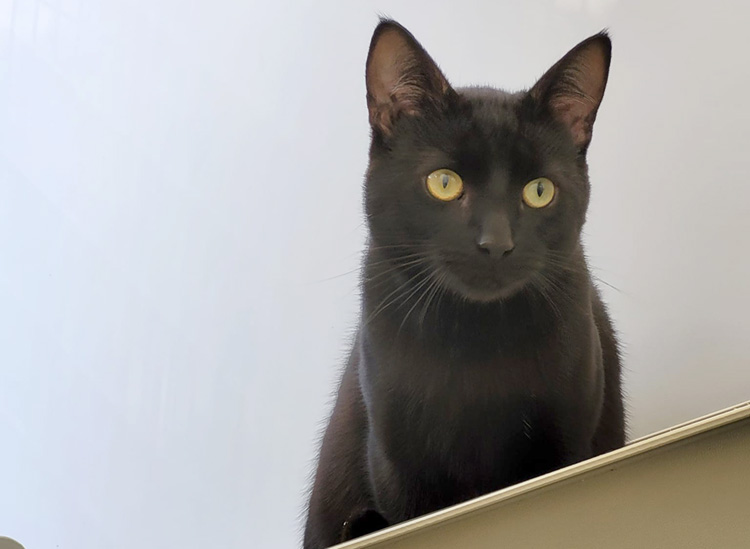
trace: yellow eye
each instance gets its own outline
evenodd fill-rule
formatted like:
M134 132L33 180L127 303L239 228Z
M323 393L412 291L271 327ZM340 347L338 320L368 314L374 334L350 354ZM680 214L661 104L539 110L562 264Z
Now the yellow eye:
M525 203L532 208L541 208L546 206L551 202L555 195L555 186L548 178L538 178L527 183L523 190L522 196Z
M459 197L463 191L463 183L461 177L456 173L448 169L439 169L428 175L426 181L427 188L431 195L442 201L451 201Z

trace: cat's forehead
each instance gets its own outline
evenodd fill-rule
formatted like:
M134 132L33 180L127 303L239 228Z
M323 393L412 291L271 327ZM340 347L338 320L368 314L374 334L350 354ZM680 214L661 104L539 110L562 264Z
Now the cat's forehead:
M511 131L517 130L519 125L518 114L518 106L524 94L522 92L512 93L489 87L467 87L457 89L460 98L471 106L471 115L474 122L478 124L504 128Z

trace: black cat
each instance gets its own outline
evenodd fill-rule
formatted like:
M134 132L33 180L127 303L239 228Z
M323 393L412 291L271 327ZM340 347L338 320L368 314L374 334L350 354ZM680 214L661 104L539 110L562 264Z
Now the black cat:
M323 442L310 502L303 547L320 548L475 497L622 446L626 440L618 346L608 315L590 276L580 239L589 200L586 153L608 76L612 43L604 32L578 44L526 92L510 93L488 88L452 88L435 63L409 32L393 21L382 21L374 32L366 65L367 97L372 138L364 201L370 237L363 269L361 323Z

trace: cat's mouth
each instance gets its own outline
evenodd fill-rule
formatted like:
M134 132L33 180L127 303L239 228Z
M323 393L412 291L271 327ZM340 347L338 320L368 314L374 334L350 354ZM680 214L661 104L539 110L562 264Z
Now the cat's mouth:
M521 272L506 266L501 267L491 262L483 262L483 264L477 265L451 259L443 258L441 262L443 271L445 275L445 286L466 299L479 302L490 302L503 300L515 294L525 286L530 278L530 274Z

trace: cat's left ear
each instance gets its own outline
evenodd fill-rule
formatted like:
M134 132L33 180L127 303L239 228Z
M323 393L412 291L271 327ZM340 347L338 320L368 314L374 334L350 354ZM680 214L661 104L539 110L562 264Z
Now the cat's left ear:
M382 20L375 30L372 38L366 65L367 102L371 127L384 135L390 134L397 119L401 116L413 116L421 114L427 109L443 107L450 96L455 94L448 82L436 64L410 32L393 20Z
M585 152L591 140L594 121L605 91L611 58L611 41L608 34L604 31L585 40L576 46L542 76L531 90L530 95L538 104L546 108L551 115L568 127L579 151Z

